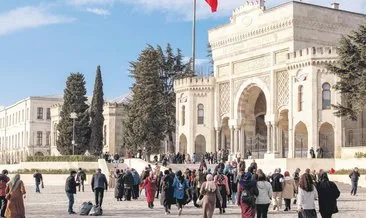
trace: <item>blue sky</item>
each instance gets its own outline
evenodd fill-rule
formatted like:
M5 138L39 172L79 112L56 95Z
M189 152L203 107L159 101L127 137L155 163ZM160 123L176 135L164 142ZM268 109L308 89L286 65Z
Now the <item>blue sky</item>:
M128 92L132 82L128 75L129 62L135 60L140 51L148 44L157 45L165 45L169 42L173 47L182 49L185 56L191 56L191 26L192 0L45 0L0 0L0 105L8 105L28 96L62 94L67 76L72 72L81 72L85 74L87 84L88 96L92 94L96 66L101 64L103 76L105 97L109 99L119 96ZM232 10L246 2L242 0L219 0L218 13L211 14L210 9L203 0L197 0L198 4L197 39L197 53L198 63L206 63L207 30L214 27L228 22ZM339 0L343 9L365 13L366 0ZM305 0L303 1L324 5L328 5L335 0ZM267 5L273 6L289 0L270 0Z

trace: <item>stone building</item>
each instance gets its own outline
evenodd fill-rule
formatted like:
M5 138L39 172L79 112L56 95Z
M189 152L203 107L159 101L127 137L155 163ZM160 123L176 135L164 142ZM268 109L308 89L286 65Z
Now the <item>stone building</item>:
M21 100L14 104L0 110L0 163L18 163L21 161L25 160L26 156L33 155L47 155L50 153L51 121L51 112L50 110L51 106L62 101L62 98L57 96L46 96L42 97L31 97Z
M103 152L108 152L112 154L118 153L120 154L124 154L122 137L123 127L122 123L123 117L123 103L130 98L130 95L124 95L110 101L106 101L103 108L104 123L103 128L103 146L104 144ZM60 155L56 145L57 135L57 125L60 119L60 114L62 107L62 103L58 103L51 106L51 122L52 126L51 131L51 155Z
M363 136L366 132L363 124L366 120L365 112L361 113L357 122L334 116L331 105L341 101L341 96L331 88L339 79L326 71L326 64L335 63L337 59L336 46L342 35L347 34L366 21L366 15L341 10L338 4L332 4L330 8L296 1L292 1L269 9L265 7L264 0L246 2L247 4L234 10L229 23L210 30L208 34L214 63L214 76L209 78L188 78L175 81L177 130L176 131L176 149L181 152L190 154L216 151L221 148L230 150L232 154L239 152L246 155L249 150L254 158L299 158L308 156L310 148L322 148L326 158L353 157L356 151L366 152L365 140Z

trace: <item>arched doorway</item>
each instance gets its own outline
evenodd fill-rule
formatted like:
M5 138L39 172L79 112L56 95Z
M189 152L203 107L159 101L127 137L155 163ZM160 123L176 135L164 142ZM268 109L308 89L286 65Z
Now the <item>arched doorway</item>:
M199 155L202 155L206 153L206 141L204 136L202 135L198 135L195 140L195 153Z
M229 124L229 118L225 117L222 122L221 143L221 149L227 150L229 149L230 151L231 143L231 138Z
M320 146L323 150L323 157L326 158L334 158L334 129L332 125L328 123L323 123L320 128L319 133L319 148Z
M294 136L295 144L295 157L298 158L305 158L307 157L308 145L308 133L306 125L302 122L300 121L295 127L295 138Z
M183 134L182 134L179 139L179 152L182 154L186 154L187 152L187 139L185 135Z
M244 140L239 140L242 144L238 146L240 147L244 146L245 159L246 158L251 155L254 158L263 158L267 150L267 126L265 122L265 116L267 112L267 104L265 94L262 89L254 84L247 87L242 93L239 101L238 110L239 117L242 119L242 130L244 130Z
M278 122L279 131L280 131L279 137L279 141L281 156L284 158L288 157L288 148L289 150L288 141L288 110L286 109L284 110L283 110L279 113Z
M36 156L44 156L42 152L37 152L33 155Z

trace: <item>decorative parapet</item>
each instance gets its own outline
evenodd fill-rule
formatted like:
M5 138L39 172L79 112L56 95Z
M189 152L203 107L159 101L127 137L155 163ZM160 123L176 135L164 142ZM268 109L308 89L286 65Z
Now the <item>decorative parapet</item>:
M177 91L194 90L198 90L200 91L205 90L209 90L213 89L216 81L214 77L190 77L186 78L180 79L174 81L174 89L177 93Z
M232 17L234 17L241 14L245 13L252 10L257 9L265 10L265 0L248 0L244 5L239 7L239 8L234 9L232 15L233 13Z
M288 70L290 70L316 65L322 65L336 62L338 56L337 52L336 47L310 47L312 48L307 48L299 50L289 53L288 54L287 60Z

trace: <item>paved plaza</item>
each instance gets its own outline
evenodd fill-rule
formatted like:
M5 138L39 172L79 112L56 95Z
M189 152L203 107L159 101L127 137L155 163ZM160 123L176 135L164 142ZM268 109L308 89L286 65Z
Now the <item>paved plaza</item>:
M58 217L56 218L67 217L80 217L77 215L69 215L66 213L67 207L67 199L64 191L64 187L56 186L45 187L40 194L36 194L33 187L27 186L26 211L26 218L37 218L42 217L47 218ZM105 197L103 205L105 217L177 217L177 211L175 206L172 207L172 214L168 216L164 216L163 208L157 198L154 209L149 209L145 201L144 197L137 201L125 202L117 202L114 198L113 190L110 190L105 193ZM354 197L349 195L350 186L339 184L342 193L338 203L340 213L334 216L335 218L339 217L346 218L350 217L354 218L358 218L366 217L366 189L360 189L358 196ZM78 207L83 201L93 200L93 194L90 189L90 186L86 186L86 192L77 193L76 198L76 203L74 208L77 213ZM184 208L182 217L201 217L201 209L197 209L190 204ZM240 209L236 206L230 205L225 215L220 215L216 209L214 217L240 217ZM283 218L288 217L297 217L295 211L293 211L286 213L282 211L278 212L271 211L269 217Z

